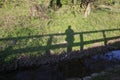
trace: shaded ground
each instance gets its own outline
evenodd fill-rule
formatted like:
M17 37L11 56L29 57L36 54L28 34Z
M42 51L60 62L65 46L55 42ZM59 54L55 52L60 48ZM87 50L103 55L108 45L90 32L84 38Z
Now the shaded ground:
M28 70L28 68L24 68L24 69L11 72L4 73L0 73L0 80L8 80L8 77L11 80L64 80L68 78L73 78L78 77L80 78L91 75L92 73L96 73L96 72L98 73L105 70L105 69L114 68L114 66L120 64L118 60L114 59L116 57L111 57L111 55L107 56L103 54L99 55L101 56L96 55L91 57L90 56L82 58L83 59L74 59L67 61L68 60L64 60L58 63L50 64L41 65L40 67L29 68ZM105 79L110 77L108 76L111 75L112 75L113 80L118 80L113 78L118 78L119 78L119 74L120 68L118 72L118 69L116 69L114 70L105 76L102 76L103 78L105 77ZM100 80L102 80L101 78L100 76ZM98 79L93 78L96 80ZM120 59L120 54L119 57ZM116 54L115 52L114 54ZM118 51L117 52L118 54ZM114 74L115 73L117 74Z
M120 48L120 47L114 46L112 45L119 44L119 40L116 42L111 43L113 44L108 44L111 46L107 47L101 46L87 49L83 51L74 51L68 54L66 53L62 54L64 55L56 56L51 56L55 58L48 59L51 61L49 63L44 61L44 65L38 64L40 65L35 65L35 62L33 61L37 58L29 58L31 59L24 57L26 56L22 56L21 60L18 61L19 60L14 60L14 63L17 61L17 68L18 66L17 70L9 72L4 72L0 73L0 80L33 80L63 80L67 78L79 77L83 77L87 75L90 75L91 73L98 72L102 70L102 71L109 66L113 66L114 64L114 62L108 61L104 59L92 60L91 61L91 56L95 55L97 52L97 54L101 53L105 54L104 53L114 50L119 50ZM114 72L108 75L112 75L113 77L113 80L115 80L114 78L119 78L119 74L114 74ZM11 65L16 65L12 62L11 64L7 64L4 69L6 69L10 67L11 69L15 67L8 66ZM40 62L42 60L39 56L38 61L36 64ZM47 58L45 57L42 59L44 60ZM88 62L86 66L86 61ZM28 62L27 63L27 64L24 63ZM34 62L34 64L31 63ZM60 59L59 61L58 58ZM57 63L57 59L58 61ZM103 80L102 78L101 80ZM117 80L119 79L115 79ZM33 65L30 65L31 64Z
M116 68L118 69L114 69L111 71L109 71L109 73L103 76L98 76L92 79L93 80L120 80L120 68Z

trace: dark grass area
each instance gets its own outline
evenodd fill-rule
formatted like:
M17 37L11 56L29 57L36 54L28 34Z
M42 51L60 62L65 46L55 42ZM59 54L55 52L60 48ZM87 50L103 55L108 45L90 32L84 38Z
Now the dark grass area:
M73 51L69 53L64 52L58 55L51 55L47 56L49 55L37 56L31 56L29 57L25 55L24 54L18 57L13 59L12 61L4 63L1 62L0 65L0 71L6 71L20 69L23 67L23 68L26 67L35 67L46 64L50 64L62 62L66 61L70 61L76 59L74 60L78 59L77 60L92 56L98 54L102 54L106 53L110 51L116 50L120 50L120 46L119 43L120 43L119 39L114 42L112 39L111 43L110 41L107 46L103 46L97 45L96 47L92 47L87 49L85 49L81 51L77 50L79 51Z
M98 76L91 79L93 80L120 80L120 68L115 68L117 69L114 69L106 74L107 75Z
M109 42L110 43L106 46L102 46L98 45L99 46L89 48L82 51L73 51L69 53L63 53L59 55L46 56L30 57L24 56L24 55L19 58L20 59L15 59L9 63L4 64L0 63L1 66L0 67L1 72L0 75L0 80L8 80L9 77L12 80L16 80L16 77L19 72L27 72L25 73L29 76L36 73L41 74L41 69L39 68L42 68L44 75L46 75L53 76L53 77L57 75L57 78L61 77L64 78L82 77L83 77L87 75L90 75L91 73L103 71L105 68L104 66L100 66L103 64L105 64L105 61L98 61L97 63L93 63L97 65L94 70L92 70L84 64L84 62L87 58L89 60L90 57L97 54L102 54L106 53L110 51L116 50L120 50L120 48L118 44L120 43L119 38L118 40ZM110 78L106 76L104 76L102 77L106 79L103 79L103 80L108 79ZM37 74L32 77L32 78L36 78L35 77ZM52 80L58 80L56 79L49 79ZM116 71L115 74L117 72L119 75L119 72ZM98 64L102 64L101 65L98 66ZM114 73L109 74L111 75L114 74ZM101 78L97 80L102 80ZM117 75L112 75L115 76ZM98 79L93 79L96 80ZM115 79L110 79L113 80ZM44 72L45 70L45 74ZM54 73L56 74L53 74ZM54 75L51 75L52 74Z

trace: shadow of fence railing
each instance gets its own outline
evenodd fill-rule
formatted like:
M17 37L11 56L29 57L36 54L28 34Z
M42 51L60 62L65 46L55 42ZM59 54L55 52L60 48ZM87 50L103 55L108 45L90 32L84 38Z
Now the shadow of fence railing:
M61 43L52 44L53 38L54 37L56 36L59 37L57 36L61 37L66 36L66 33L60 33L56 34L52 34L38 35L27 36L19 37L14 37L4 38L0 38L0 40L1 46L3 45L1 44L7 44L8 41L12 41L16 43L13 45L12 46L12 47L16 45L17 45L17 41L18 41L22 40L21 41L33 39L34 42L34 38L36 40L40 38L45 38L47 37L46 45L32 46L23 47L13 48L12 49L10 48L8 48L9 47L11 46L11 44L9 45L9 42L6 48L0 47L1 48L0 51L1 54L0 55L3 54L4 56L4 53L8 53L8 52L12 54L12 52L17 53L22 53L33 52L42 50L45 51L46 54L49 54L51 49L68 48L68 44L67 42ZM80 50L83 50L85 45L92 44L98 42L104 42L105 47L106 46L108 41L114 39L120 38L120 29L105 29L107 30L103 30L89 31L81 32L77 32L73 34L74 36L77 35L79 36L79 40L81 41L77 42L72 42L74 43L70 46L72 47L76 47L76 46L80 47ZM91 34L95 34L98 33L102 34L102 38L90 40L86 41L84 37L84 35L89 34L89 35ZM108 37L106 33L110 32L113 33L115 32L113 31L117 31L119 33L115 36Z

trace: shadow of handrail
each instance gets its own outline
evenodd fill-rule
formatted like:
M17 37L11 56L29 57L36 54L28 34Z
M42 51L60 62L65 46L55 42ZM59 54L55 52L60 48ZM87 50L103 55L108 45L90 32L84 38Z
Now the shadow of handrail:
M28 47L16 49L12 49L8 50L4 49L6 50L1 50L0 53L1 53L3 54L8 52L9 50L9 52L20 53L34 52L36 51L45 50L45 52L49 54L50 53L50 49L65 48L67 48L68 43L64 43L52 44L53 37L56 36L66 36L66 33L59 33L55 34L51 34L39 35L26 36L20 37L14 37L4 38L0 38L0 42L4 41L19 40L29 39L33 38L32 39L34 38L49 37L48 42L47 40L47 45L45 46ZM105 30L88 31L80 32L76 32L72 35L76 36L74 35L79 35L80 39L80 42L75 42L71 45L73 46L71 47L80 46L80 50L83 50L84 49L84 45L90 44L98 42L100 42L104 41L104 45L107 45L108 40L110 40L120 38L120 34L117 35L119 36L107 37L106 36L106 32L119 31L120 31L120 29L107 29ZM90 40L88 41L84 41L84 34L92 34L94 33L101 33L103 34L103 38L99 39Z
M64 33L57 33L55 34L50 34L38 35L28 36L18 37L14 37L4 38L0 38L0 41L4 41L5 39L5 41L10 40L20 39L18 40L23 39L34 38L32 37L37 38L49 36L58 36L67 35ZM81 34L87 34L91 33L104 32L115 31L119 31L120 29L120 28L116 29L107 29L103 30L89 31L79 32L75 32L74 35Z

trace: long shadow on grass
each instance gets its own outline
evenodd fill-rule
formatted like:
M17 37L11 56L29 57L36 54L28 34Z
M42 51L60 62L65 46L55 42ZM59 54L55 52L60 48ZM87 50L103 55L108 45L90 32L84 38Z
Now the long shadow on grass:
M35 35L29 36L17 37L1 38L0 41L0 58L1 60L7 58L5 57L9 57L11 55L15 55L23 53L33 53L35 52L40 53L44 53L46 55L51 55L50 52L51 54L50 50L52 49L67 48L67 51L65 52L71 52L73 47L79 46L81 51L83 50L85 45L92 44L98 42L104 42L105 47L106 46L108 41L114 39L120 38L120 35L111 37L107 37L106 33L109 32L114 33L112 32L116 31L120 32L120 29L112 29L100 30L92 31L78 32L74 32L71 28L71 26L68 26L68 29L66 29L65 33L50 34L42 35ZM86 41L83 39L85 39L84 35L97 34L95 33L99 33L102 34L102 38L96 39ZM53 40L54 42L54 37L62 37L65 36L67 37L64 39L65 43L60 43L52 44ZM80 42L74 42L74 36L77 35L79 36ZM42 43L44 44L46 45L42 45ZM46 40L46 42L43 41ZM32 44L33 43L35 44Z

